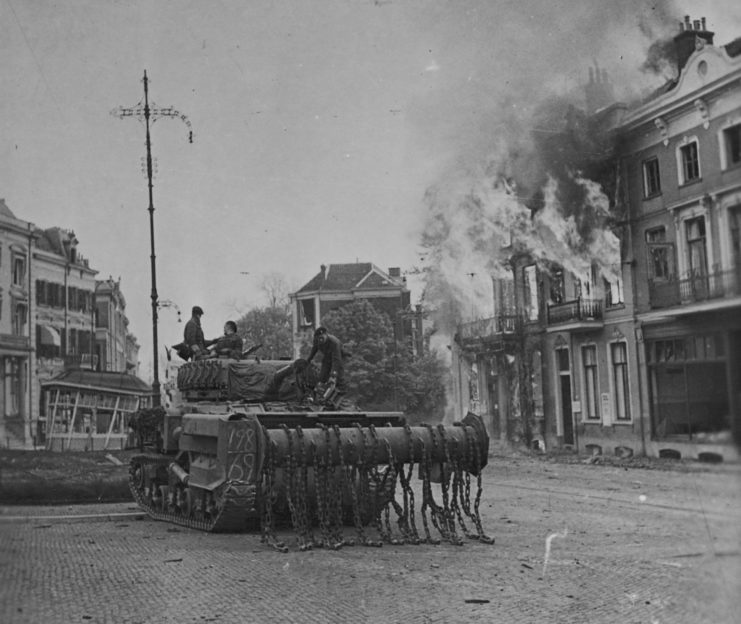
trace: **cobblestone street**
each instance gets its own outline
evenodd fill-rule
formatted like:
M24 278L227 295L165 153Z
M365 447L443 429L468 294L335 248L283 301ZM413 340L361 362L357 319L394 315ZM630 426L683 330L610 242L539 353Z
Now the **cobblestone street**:
M79 622L151 623L224 622L310 622L449 623L480 622L659 623L736 622L741 609L741 468L737 465L698 465L689 470L661 470L556 462L532 458L493 457L485 471L481 511L485 530L497 540L493 546L467 540L465 545L350 547L337 551L315 550L282 554L264 547L258 534L220 535L202 533L140 518L132 504L56 509L3 508L0 517L0 621L8 623ZM102 512L108 516L79 518L73 516Z

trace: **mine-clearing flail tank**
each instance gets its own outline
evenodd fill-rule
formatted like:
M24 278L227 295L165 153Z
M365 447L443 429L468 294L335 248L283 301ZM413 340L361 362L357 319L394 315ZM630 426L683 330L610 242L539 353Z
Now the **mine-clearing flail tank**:
M139 434L143 452L130 460L130 487L135 500L152 518L206 531L233 532L260 528L264 541L280 551L287 548L277 537L276 527L293 526L300 550L318 546L337 548L345 544L419 543L462 542L463 537L493 542L484 532L479 515L481 472L487 461L489 440L480 417L471 413L452 426L434 425L409 426L400 412L369 412L346 406L333 387L312 383L312 369L303 359L290 362L214 358L184 363L178 371L177 386L183 402L175 409L156 408L139 412L132 425ZM354 527L355 538L343 537L342 526Z

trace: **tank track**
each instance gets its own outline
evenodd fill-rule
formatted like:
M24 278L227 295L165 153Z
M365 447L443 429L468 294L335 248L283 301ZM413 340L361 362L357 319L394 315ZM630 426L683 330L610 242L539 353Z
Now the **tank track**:
M246 529L248 517L259 517L256 509L257 491L256 486L237 481L227 481L216 489L213 496L218 502L210 512L201 508L191 509L189 513L184 513L168 499L171 481L153 480L147 487L145 474L148 467L153 468L156 474L167 470L174 457L154 454L142 454L131 457L129 469L129 486L136 503L153 519L172 523L189 528L210 532L240 532ZM203 492L203 490L180 484L181 492ZM160 501L154 501L155 488L159 489ZM161 488L166 488L164 494Z

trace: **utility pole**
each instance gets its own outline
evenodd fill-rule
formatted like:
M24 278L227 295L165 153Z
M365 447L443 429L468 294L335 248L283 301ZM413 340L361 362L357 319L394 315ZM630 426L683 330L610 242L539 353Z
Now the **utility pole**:
M150 241L151 287L152 325L153 349L153 406L159 406L161 402L158 361L158 299L156 277L156 264L154 226L153 184L153 162L151 152L150 126L156 119L161 117L180 118L188 128L188 140L192 144L193 136L190 122L186 116L172 107L164 108L159 108L155 105L149 106L148 85L148 79L146 70L144 70L143 82L144 86L144 105L140 102L134 107L129 108L121 107L113 110L112 114L122 119L126 117L135 117L140 120L144 120L146 131L146 172L148 181Z

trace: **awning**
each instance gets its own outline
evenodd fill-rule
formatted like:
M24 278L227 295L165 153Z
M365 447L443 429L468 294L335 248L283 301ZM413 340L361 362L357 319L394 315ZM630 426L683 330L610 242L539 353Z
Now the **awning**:
M41 333L41 345L50 345L54 346L61 347L61 338L60 334L58 330L51 326L45 325L40 325Z

